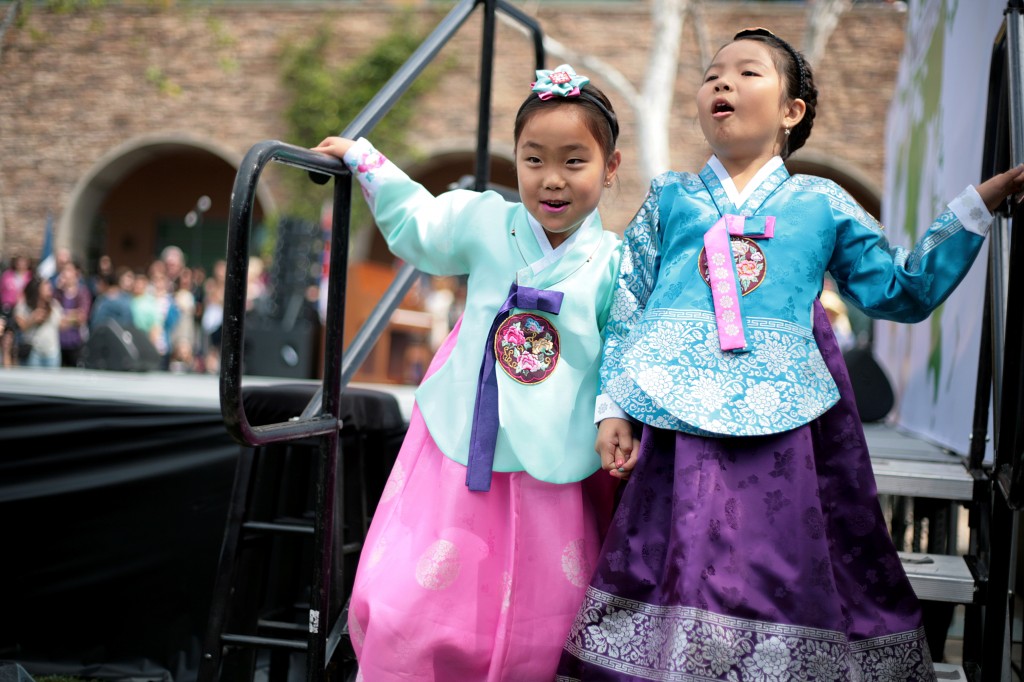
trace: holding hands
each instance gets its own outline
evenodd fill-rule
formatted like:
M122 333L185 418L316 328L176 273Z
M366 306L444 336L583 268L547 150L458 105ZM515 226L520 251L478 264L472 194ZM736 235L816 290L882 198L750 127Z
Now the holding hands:
M601 459L603 469L609 472L612 477L627 480L636 464L639 448L639 441L634 438L631 424L628 420L619 418L606 418L600 422L595 448Z

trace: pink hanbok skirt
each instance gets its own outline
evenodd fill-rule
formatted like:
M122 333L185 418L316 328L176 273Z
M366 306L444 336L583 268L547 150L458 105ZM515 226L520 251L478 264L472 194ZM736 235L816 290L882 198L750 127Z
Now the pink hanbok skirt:
M553 680L562 647L587 588L611 513L616 481L600 470L582 483L550 484L533 478L525 472L494 473L490 492L470 492L466 485L466 467L444 456L435 443L415 407L408 432L377 508L357 567L349 613L350 636L358 658L360 679L369 682L404 680L531 682ZM448 358L460 330L458 324L432 360L428 376Z

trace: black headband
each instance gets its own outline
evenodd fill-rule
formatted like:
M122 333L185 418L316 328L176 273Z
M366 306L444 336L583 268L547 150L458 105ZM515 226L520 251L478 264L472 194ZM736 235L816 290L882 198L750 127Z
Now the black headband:
M584 89L580 89L579 97L588 101L595 105L605 117L610 126L612 134L612 141L614 146L619 134L619 126L615 114L604 105L596 96Z
M570 101L574 99L583 99L595 105L605 118L609 125L612 135L612 144L615 145L619 134L619 126L616 115L601 102L596 96L580 87L580 94L561 98L564 101ZM545 99L538 97L529 97L521 104L517 118L522 111L529 103L535 99L545 101L552 101L549 99Z
M797 68L799 81L798 86L798 98L803 99L806 97L808 89L808 81L807 72L804 60L800 54L786 41L767 29L759 27L742 30L734 35L733 40L754 36L759 36L769 38L776 44L787 52L792 58Z

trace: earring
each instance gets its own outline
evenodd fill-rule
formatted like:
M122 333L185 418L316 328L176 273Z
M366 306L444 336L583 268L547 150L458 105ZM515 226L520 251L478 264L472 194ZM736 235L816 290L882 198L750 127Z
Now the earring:
M605 187L611 187L612 185L612 181L610 180L606 180L604 184Z
M785 127L787 128L784 128L784 133L787 138L790 136L791 132L789 127Z

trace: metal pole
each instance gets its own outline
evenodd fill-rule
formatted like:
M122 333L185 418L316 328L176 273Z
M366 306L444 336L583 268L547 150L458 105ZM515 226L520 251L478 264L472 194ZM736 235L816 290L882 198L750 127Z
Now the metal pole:
M489 144L494 54L494 44L496 24L496 0L482 0L484 8L480 74L480 89L476 160L476 191L482 192L486 190L489 182L490 164Z
M331 590L336 572L340 584L344 584L343 561L335 567L333 554L335 509L343 505L343 481L339 482L340 428L341 363L349 236L348 229L351 200L351 176L335 177L333 222L332 229L325 349L325 365L322 387L324 412L335 420L339 427L321 437L319 452L319 473L316 486L316 512L314 522L314 552L313 581L310 598L307 680L317 682L324 679L324 666L330 662L327 655L328 637L332 627Z

